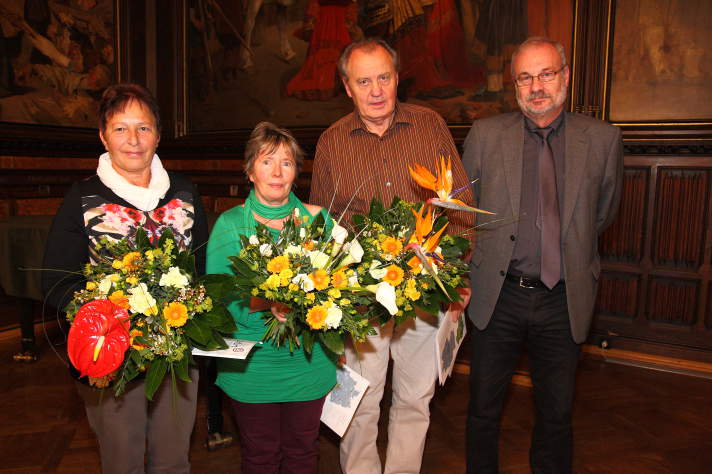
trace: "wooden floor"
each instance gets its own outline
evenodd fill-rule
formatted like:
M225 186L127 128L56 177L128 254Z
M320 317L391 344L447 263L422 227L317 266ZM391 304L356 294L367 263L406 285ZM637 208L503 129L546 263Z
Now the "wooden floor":
M712 473L712 380L696 378L612 364L587 356L582 361L578 382L574 421L575 437L575 473L688 473L693 474ZM0 414L0 473L56 472L61 473L98 473L100 469L97 445L84 416L83 407L61 362L51 351L38 326L38 339L41 343L42 357L37 363L11 363L11 356L19 347L17 330L0 332ZM423 473L464 473L464 428L468 396L467 376L456 374L445 387L439 388L432 404L432 422L423 462ZM500 444L502 473L527 473L529 437L533 421L530 389L513 385L507 405ZM193 472L214 474L239 472L239 444L210 453L203 446L206 437L205 400L201 395L191 451ZM338 474L338 440L327 428L323 428L319 473ZM59 341L62 335L55 328L49 332L52 340ZM379 447L383 455L384 440L379 438ZM234 426L230 420L227 427L234 433Z

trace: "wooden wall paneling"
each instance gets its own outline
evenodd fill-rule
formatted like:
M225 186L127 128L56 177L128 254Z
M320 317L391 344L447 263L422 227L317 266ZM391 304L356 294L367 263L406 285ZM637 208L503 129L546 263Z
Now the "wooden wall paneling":
M600 253L604 259L633 264L640 264L644 249L645 219L647 211L646 200L648 190L649 168L625 168L620 208L617 219L602 235L600 241Z

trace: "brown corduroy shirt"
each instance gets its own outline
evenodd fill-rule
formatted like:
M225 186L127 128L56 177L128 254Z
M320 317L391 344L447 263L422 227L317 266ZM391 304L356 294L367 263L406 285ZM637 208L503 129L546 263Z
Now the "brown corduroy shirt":
M473 205L473 194L451 135L442 117L430 109L408 103L397 103L393 120L389 128L381 137L368 131L365 125L355 111L331 125L319 138L314 162L309 203L325 206L336 220L344 214L341 225L350 225L351 214L367 214L372 197L378 197L387 207L395 195L406 201L424 201L435 196L433 192L417 185L408 172L408 167L417 163L426 167L435 175L439 156L452 159L453 190L466 187L457 197L469 205ZM461 234L474 226L474 214L447 210L450 224L446 232L452 235Z

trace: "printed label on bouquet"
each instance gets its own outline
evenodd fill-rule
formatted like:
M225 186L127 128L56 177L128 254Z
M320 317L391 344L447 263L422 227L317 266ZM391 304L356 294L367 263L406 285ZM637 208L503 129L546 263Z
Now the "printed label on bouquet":
M463 311L457 322L453 322L450 317L441 313L440 324L436 335L435 352L437 363L438 379L440 384L443 385L452 372L455 362L457 353L462 342L466 334L465 313Z
M337 381L336 385L326 397L321 416L321 421L341 437L342 437L348 427L361 400L369 385L369 381L347 366L343 365L337 369Z
M223 338L229 347L227 349L211 351L206 351L195 348L192 349L192 354L202 356L227 358L238 359L245 359L256 344L261 344L261 342L227 338Z

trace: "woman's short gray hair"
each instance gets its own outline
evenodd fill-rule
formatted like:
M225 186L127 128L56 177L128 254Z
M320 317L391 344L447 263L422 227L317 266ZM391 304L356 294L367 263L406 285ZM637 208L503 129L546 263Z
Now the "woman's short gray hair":
M289 131L269 122L260 122L254 128L246 145L244 158L243 169L246 174L251 173L255 161L261 154L272 154L282 146L288 151L295 162L298 176L303 163L304 153L294 137Z

